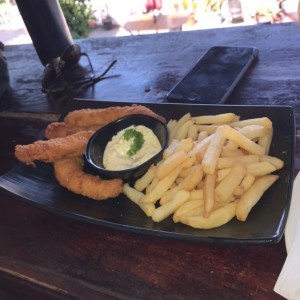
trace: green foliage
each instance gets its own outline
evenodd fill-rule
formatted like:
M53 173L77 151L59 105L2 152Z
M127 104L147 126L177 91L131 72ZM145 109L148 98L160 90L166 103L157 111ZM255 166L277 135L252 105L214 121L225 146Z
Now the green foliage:
M75 39L87 37L92 28L89 23L94 19L94 15L91 4L89 0L59 0L61 7L73 38Z

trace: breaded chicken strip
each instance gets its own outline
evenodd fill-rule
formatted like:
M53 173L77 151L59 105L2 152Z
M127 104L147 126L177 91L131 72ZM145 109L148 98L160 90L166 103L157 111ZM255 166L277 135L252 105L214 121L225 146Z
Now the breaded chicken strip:
M68 114L65 118L65 122L56 122L50 123L47 127L45 131L45 136L47 139L51 139L59 137L65 137L71 134L81 131L85 131L90 130L95 131L108 124L124 116L134 114L144 114L152 116L159 119L165 123L165 119L161 116L156 114L148 108L144 106L138 105L131 105L133 106L117 107L112 107L101 109L86 109L76 110Z
M88 174L83 171L84 161L82 157L75 157L71 158L67 158L59 160L54 162L54 167L55 175L57 179L60 184L71 192L85 196L95 200L104 200L109 198L113 198L119 195L122 191L123 185L123 181L120 179L102 180L99 176L95 176Z
M53 162L60 159L67 157L72 157L84 154L88 140L92 135L94 131L80 131L80 132L73 134L63 138L57 138L49 140L44 141L37 141L32 144L26 145L17 145L15 148L15 155L18 160L27 164L33 164L34 161L37 160L45 162Z
M101 126L98 125L86 127L75 126L67 124L63 122L53 122L48 125L46 129L44 134L47 139L51 139L61 137L65 137L78 132L81 131L94 131L98 130Z
M156 118L164 122L166 120L161 116L155 113L150 109L144 106L140 105L133 104L132 106L118 106L110 107L102 109L84 109L76 110L67 114L63 121L67 124L84 127L99 125L103 126L120 118L128 115L137 114L143 114L151 116Z

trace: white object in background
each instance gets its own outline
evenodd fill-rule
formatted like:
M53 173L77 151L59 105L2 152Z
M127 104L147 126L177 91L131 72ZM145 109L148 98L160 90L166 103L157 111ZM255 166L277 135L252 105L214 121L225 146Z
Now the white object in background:
M299 172L294 180L293 189L290 208L288 217L285 229L285 240L287 251L288 252L289 252L296 234L296 232L297 222L300 217L300 172Z
M300 250L300 173L298 173L294 182L290 209L286 227L285 232L285 237L288 254L285 262L274 288L275 292L290 300L300 300L300 254L299 256Z

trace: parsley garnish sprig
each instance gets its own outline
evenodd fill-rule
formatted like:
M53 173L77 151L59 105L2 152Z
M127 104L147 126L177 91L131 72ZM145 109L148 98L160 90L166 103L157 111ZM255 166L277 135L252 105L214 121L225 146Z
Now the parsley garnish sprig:
M142 147L145 141L142 133L134 129L130 128L130 129L125 130L124 135L123 135L125 140L128 141L131 139L133 139L132 143L129 150L128 149L127 154L130 158L131 157L137 153Z

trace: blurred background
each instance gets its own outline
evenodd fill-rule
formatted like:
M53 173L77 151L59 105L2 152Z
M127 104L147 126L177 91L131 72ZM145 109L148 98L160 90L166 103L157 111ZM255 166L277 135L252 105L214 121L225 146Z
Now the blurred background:
M205 0L103 0L59 0L72 35L74 39L92 37L123 36L127 35L160 33L168 31L180 30L185 31L231 26L255 25L264 23L272 25L276 23L297 21L297 12L298 0L217 0L213 1ZM0 0L0 41L5 45L11 45L32 43L14 0Z

